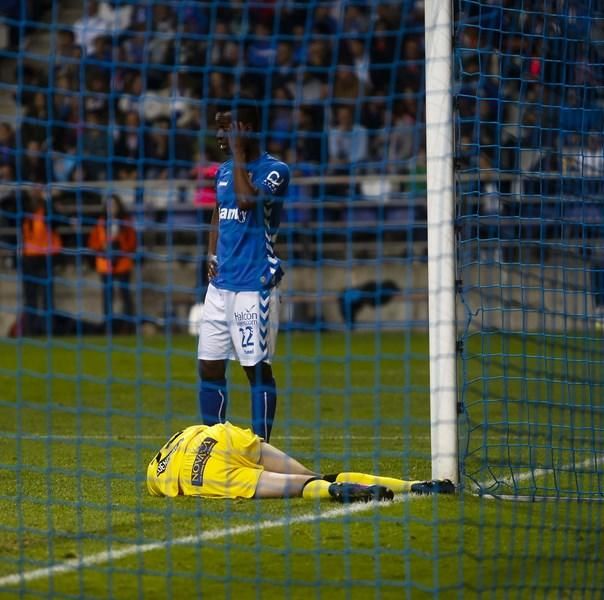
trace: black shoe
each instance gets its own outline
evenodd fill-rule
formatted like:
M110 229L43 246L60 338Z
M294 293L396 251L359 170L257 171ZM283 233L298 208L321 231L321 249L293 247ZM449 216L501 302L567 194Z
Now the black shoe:
M334 500L341 503L345 503L378 501L393 500L394 494L392 490L384 486L378 485L372 485L368 486L359 484L349 483L332 483L329 488L329 493Z
M430 480L412 484L411 488L411 492L419 495L442 494L455 494L455 486L452 481L448 479L442 480Z

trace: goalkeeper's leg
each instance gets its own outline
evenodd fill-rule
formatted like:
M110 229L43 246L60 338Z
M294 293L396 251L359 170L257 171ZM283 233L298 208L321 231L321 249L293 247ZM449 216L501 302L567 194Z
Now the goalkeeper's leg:
M278 473L297 475L304 475L314 477L320 477L320 475L312 471L293 458L269 443L262 443L261 450L260 464L264 467L266 471Z
M415 480L411 481L388 477L379 476L356 472L342 472L337 474L325 475L324 477L325 481L341 483L354 483L364 485L380 485L388 488L397 493L406 493L410 492L413 485L421 482Z
M355 472L343 472L338 474L326 475L322 478L329 482L359 484L365 486L381 486L389 489L396 493L411 493L423 495L438 494L454 494L456 490L455 486L449 479L437 480L414 480L410 481Z
M262 443L259 463L265 468L258 482L255 497L260 498L281 498L301 496L306 499L330 499L344 503L377 500L391 500L394 494L387 486L378 483L362 484L343 482L327 481L318 474L313 472L296 460L270 444Z
M254 498L280 498L301 497L312 500L327 499L342 503L364 502L375 501L392 500L394 496L392 491L382 485L362 485L351 483L341 483L329 482L319 477L263 471L258 480Z

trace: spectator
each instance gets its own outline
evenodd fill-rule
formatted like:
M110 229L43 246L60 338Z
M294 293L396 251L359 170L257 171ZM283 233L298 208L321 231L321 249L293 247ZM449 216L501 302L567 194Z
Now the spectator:
M347 38L345 42L348 55L352 67L360 86L360 93L365 95L372 89L372 83L370 73L370 65L369 54L362 39L354 38Z
M126 40L122 43L121 48L122 59L125 63L133 65L143 65L146 57L145 52L147 35L145 34L146 28L144 23L134 27Z
M55 77L66 76L74 81L78 81L79 71L78 59L80 56L80 49L75 43L75 36L73 30L59 30L56 35L56 45L54 54L55 66Z
M271 112L271 117L270 128L271 142L275 144L275 151L279 154L283 153L292 140L293 122L292 108L293 100L286 88L277 88L274 93L273 100L273 108Z
M359 82L352 68L351 67L339 66L335 74L335 78L332 95L335 101L348 101L354 104L361 94Z
M210 56L211 64L215 66L228 67L234 67L239 61L239 49L238 45L233 39L232 33L227 23L218 19L216 23L212 42Z
M25 146L31 141L36 141L41 144L45 142L50 137L49 130L50 132L47 104L47 99L42 92L37 92L34 96L32 105L26 109L26 116L23 120L21 131L22 142Z
M192 67L196 67L201 64L206 64L207 56L208 42L204 39L200 39L201 35L206 36L208 27L207 18L204 23L193 20L185 19L182 24L183 30L182 36L177 47L178 54L177 58L178 64ZM195 8L183 8L186 12ZM203 10L200 7L199 11Z
M214 71L210 73L208 81L208 88L204 96L207 100L206 111L209 116L213 116L221 102L225 98L233 97L235 87L233 79L227 74L218 71Z
M30 206L23 223L23 240L21 265L23 296L24 305L22 325L24 335L35 335L47 332L51 333L54 314L54 297L53 274L56 258L60 254L62 247L61 239L55 228L56 224L52 208L47 211L50 206L41 187L31 188L29 198Z
M0 264L8 268L15 268L15 255L17 248L18 239L19 211L19 200L17 194L19 187L15 180L14 166L10 164L0 164L0 247L5 255Z
M226 97L231 97L233 90L231 83L228 78L224 73L217 71L213 71L210 75L207 97L214 100Z
M38 141L32 140L27 143L26 150L23 154L21 162L21 166L20 175L21 181L40 184L49 182L53 179L47 172L47 167L44 153L42 151L42 146Z
M147 121L152 121L166 117L170 122L176 123L180 128L186 127L192 120L196 101L192 100L193 92L188 86L186 74L182 72L174 72L165 76L169 86L159 91L146 92L140 100L140 105L142 112L142 117Z
M391 131L386 145L388 166L392 173L400 172L404 161L410 158L418 151L420 143L417 128L416 111L411 107L417 102L411 94L409 99L412 104L406 104L402 102L397 104L393 112L393 118Z
M368 135L368 153L372 161L382 161L386 156L385 152L387 148L388 136L392 124L388 123L388 129L385 128L385 118L388 113L384 99L378 97L374 97L363 104L361 119L361 124L367 129Z
M348 4L344 10L344 15L342 25L342 31L347 34L354 34L361 35L366 33L369 25L369 20L364 11L364 7L354 4Z
M96 37L93 44L93 52L88 55L85 60L85 64L90 70L94 72L97 77L104 79L109 79L114 68L113 61L114 49L111 36L105 35Z
M0 166L9 165L15 165L15 137L13 127L8 123L0 123Z
M194 204L201 207L210 208L214 208L216 201L215 179L220 163L216 162L210 162L202 158L198 162L190 171L190 175L196 179L197 187L194 199ZM207 224L209 224L211 211L208 211L208 215Z
M145 144L145 138L138 112L132 111L126 114L124 126L117 129L114 135L114 154L115 168L114 173L116 173L119 179L134 179L137 175L137 166L140 160L144 155L144 149L149 146Z
M601 180L604 176L604 147L601 134L595 133L590 133L587 137L587 142L586 147L583 151L582 156L582 165L581 173L583 177L590 178L597 178Z
M84 161L83 166L85 179L100 180L106 179L107 175L107 161L109 154L109 145L107 128L105 123L102 123L98 113L92 113L88 114L82 140L82 148Z
M372 82L377 89L385 90L389 88L391 78L392 66L396 46L395 42L396 38L396 33L391 31L386 27L386 23L381 19L376 22L370 48L370 77Z
M98 37L106 34L109 28L107 22L103 19L99 13L99 2L96 0L84 0L84 9L82 17L74 23L73 28L76 43L84 50L86 54L92 54L94 50L94 40Z
M293 163L300 164L307 163L322 164L327 157L327 152L323 152L322 146L323 132L324 127L321 107L309 106L302 106L295 111L294 118L295 125L294 130L296 133L295 137L296 159Z
M152 28L153 34L146 44L146 62L149 66L148 75L148 87L151 89L161 89L166 79L168 71L153 67L159 67L173 64L174 60L174 38L176 34L174 14L170 8L163 4L153 4L152 15Z
M355 124L354 119L354 109L349 106L340 106L335 109L336 119L336 126L329 129L329 164L332 170L350 172L350 168L359 164L367 160L368 140L367 132L366 128L359 124Z
M129 112L134 111L142 115L142 104L144 96L144 87L142 74L138 72L132 72L126 80L125 87L125 93L120 95L117 106L118 110L124 115Z
M271 29L263 22L258 22L254 27L254 32L252 39L247 48L247 66L257 69L266 69L270 67L274 64L276 55L275 39L271 34Z
M295 93L295 79L293 45L289 42L282 41L278 43L276 51L275 62L275 67L272 73L273 85L273 89L284 88L292 98Z
M106 326L108 333L114 331L115 317L118 313L113 311L113 303L114 287L117 286L122 299L121 327L117 329L123 332L131 329L134 310L130 287L131 274L134 268L134 255L137 246L136 235L131 218L118 195L114 194L105 202L105 214L99 218L89 237L88 246L93 253L95 260L95 268L101 279L103 294L103 313Z
M65 76L57 78L55 91L53 98L51 119L53 127L53 143L60 145L64 145L69 137L68 124L76 116L73 112L73 99L77 97L73 89L73 84L69 77ZM47 140L49 146L52 140Z
M58 182L67 182L75 179L79 180L83 179L83 172L78 167L80 162L75 146L69 146L53 153L52 157L53 179Z
M88 77L88 92L85 97L84 102L84 109L87 114L95 113L100 114L107 114L109 109L108 100L108 95L109 81L106 73L101 70L94 70Z
M330 7L322 4L315 6L313 18L312 17L313 32L319 34L327 36L331 36L335 34L337 29L337 24L330 11Z
M169 121L162 118L153 124L149 134L146 139L145 148L145 177L149 179L167 179L172 169L168 129L169 125Z
M403 53L401 59L404 65L398 70L397 79L397 87L400 91L404 88L410 88L415 94L419 93L423 86L424 76L424 58L422 49L418 40L414 37L409 37L404 41L403 48Z
M321 40L316 40L311 42L308 48L308 53L305 66L298 69L297 76L298 76L296 94L303 104L319 103L328 96L328 91L327 87L328 79L328 71L330 66L329 56L330 52L325 42Z
M133 13L133 6L126 3L121 0L110 2L109 1L101 2L98 11L98 16L105 22L108 33L110 33L115 37L119 36L123 31L127 29L131 21Z

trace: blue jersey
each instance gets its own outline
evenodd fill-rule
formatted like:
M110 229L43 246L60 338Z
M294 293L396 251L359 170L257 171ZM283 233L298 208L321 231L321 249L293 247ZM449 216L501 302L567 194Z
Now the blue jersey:
M212 281L215 287L231 291L258 291L272 287L277 283L282 274L280 263L274 252L274 243L280 222L282 206L289 182L290 175L288 166L264 151L259 158L247 164L246 168L252 183L259 191L255 207L248 210L239 210L234 188L233 165L232 159L222 163L216 175L216 198L219 221L218 226L217 261L218 274Z

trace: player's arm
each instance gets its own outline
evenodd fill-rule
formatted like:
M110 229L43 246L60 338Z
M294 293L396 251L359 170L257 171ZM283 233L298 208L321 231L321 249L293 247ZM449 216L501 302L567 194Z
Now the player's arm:
M233 170L234 186L238 208L242 210L249 210L255 207L258 199L259 191L251 182L245 168L245 163L235 161Z
M211 220L208 243L208 277L211 281L217 274L217 267L216 252L218 237L218 225L219 219L218 206L217 203L214 207Z
M242 134L245 130L242 122L232 123L229 135L229 141L233 155L233 181L237 205L240 210L248 210L255 207L259 196L259 191L251 182L245 167L246 163Z

